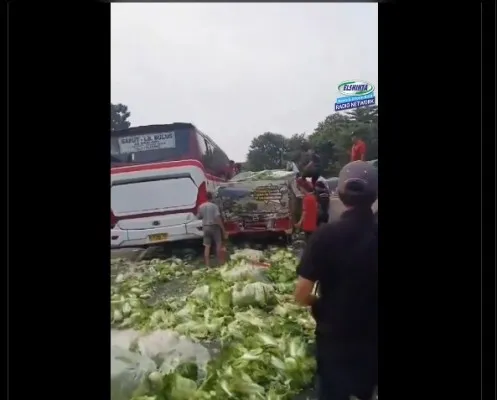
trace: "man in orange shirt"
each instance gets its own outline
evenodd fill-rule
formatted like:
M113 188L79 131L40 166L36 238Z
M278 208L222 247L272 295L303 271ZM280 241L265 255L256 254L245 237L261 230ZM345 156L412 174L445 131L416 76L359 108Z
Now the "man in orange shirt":
M351 151L351 157L350 162L357 161L365 161L366 151L366 145L364 141L359 138L356 134L352 134L353 145Z
M296 228L301 228L305 235L307 241L311 234L315 231L317 227L318 209L318 205L316 197L313 192L311 185L304 179L300 178L298 182L300 190L304 193L302 204L302 214L300 220L296 225Z

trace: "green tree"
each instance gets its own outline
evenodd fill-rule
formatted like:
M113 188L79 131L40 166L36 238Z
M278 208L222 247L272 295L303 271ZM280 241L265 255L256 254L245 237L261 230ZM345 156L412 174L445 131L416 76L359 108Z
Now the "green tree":
M350 152L352 145L352 141L351 137L353 132L365 142L367 149L366 159L373 159L378 158L378 108L374 106L354 109L345 114L337 113L329 115L324 121L320 122L314 131L309 137L309 142L321 156L324 175L330 176L337 175L339 171L350 159Z
M332 176L336 175L342 166L347 163L349 158L348 151L351 145L351 135L353 128L349 116L342 114L337 113L327 116L324 121L320 122L314 131L309 137L309 141L312 146L320 156L323 168L323 175Z
M378 106L367 106L358 108L348 111L346 115L348 116L351 121L361 124L367 124L371 123L378 124Z
M128 110L128 107L125 105L120 103L116 104L111 104L111 131L125 129L129 128L131 124L128 120L131 114Z
M283 135L269 132L267 132L254 138L251 143L247 157L247 169L257 171L268 169L277 169L284 168L285 164L284 156L287 152L287 139Z
M321 158L324 176L336 176L340 170L350 159L350 151L352 147L352 136L353 132L365 142L367 150L366 159L370 160L378 158L378 106L369 106L351 110L346 113L335 113L328 116L318 124L313 133L307 137L305 134L295 134L289 138L274 133L268 132L253 139L247 158L246 169L251 170L273 169L284 168L286 161L293 161L298 164L302 157L302 145L307 142L317 151Z
M286 161L292 161L297 163L300 161L302 154L302 149L304 144L309 142L306 136L303 132L303 134L293 134L290 138L286 139L286 152L284 156Z

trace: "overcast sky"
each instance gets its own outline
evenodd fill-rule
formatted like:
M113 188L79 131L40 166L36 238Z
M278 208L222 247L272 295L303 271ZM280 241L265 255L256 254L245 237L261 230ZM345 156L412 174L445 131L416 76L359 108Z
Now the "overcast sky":
M334 111L334 102L338 94L337 85L344 80L365 80L377 85L378 71L377 4L317 3L183 3L118 3L111 6L111 99L113 103L125 103L130 109L132 126L178 122L191 122L208 135L234 160L243 162L252 138L267 131L280 133L288 137L294 133L311 133L318 123Z

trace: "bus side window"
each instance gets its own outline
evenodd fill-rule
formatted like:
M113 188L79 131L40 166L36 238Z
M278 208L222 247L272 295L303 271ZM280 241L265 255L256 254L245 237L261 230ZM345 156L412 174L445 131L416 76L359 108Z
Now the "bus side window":
M199 133L197 131L197 139L200 155L199 153L200 159L203 163L207 153L207 147L205 142L205 138Z
M206 150L207 148L204 164L205 168L211 172L211 173L215 173L215 172L214 149L211 143L207 140L205 140Z
M212 158L210 154L210 150L208 144L208 142L204 136L199 132L197 132L197 140L199 148L200 155L200 160L204 166L205 170L211 171L211 160Z
M229 160L225 153L217 146L214 146L213 151L213 156L215 173L219 176L221 176L227 179L231 178L230 177L228 171L229 173Z
M202 134L204 138L207 149L206 155L204 163L205 168L207 169L214 175L221 178L229 179L229 160L227 156L215 143L215 142L206 135Z

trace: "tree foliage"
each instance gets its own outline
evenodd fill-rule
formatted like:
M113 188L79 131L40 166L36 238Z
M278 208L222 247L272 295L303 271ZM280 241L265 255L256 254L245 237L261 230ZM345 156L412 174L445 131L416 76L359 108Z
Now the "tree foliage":
M297 163L300 161L302 150L304 143L308 142L305 134L295 134L287 139L286 159L288 161L293 161Z
M372 106L354 109L344 114L340 113L331 114L318 124L313 133L307 137L303 134L295 134L289 138L279 134L267 132L253 139L247 157L247 169L256 170L284 168L287 160L298 162L302 156L302 144L308 142L314 148L321 158L324 176L336 176L341 167L349 161L352 144L352 132L365 141L367 148L366 159L373 159L378 158L378 106Z
M120 103L116 104L111 104L111 131L125 129L129 128L131 124L128 120L131 114L128 110L128 107L125 105Z
M287 139L283 135L270 132L267 132L254 138L251 143L247 158L248 168L252 170L277 169L284 167L284 156L287 151Z

